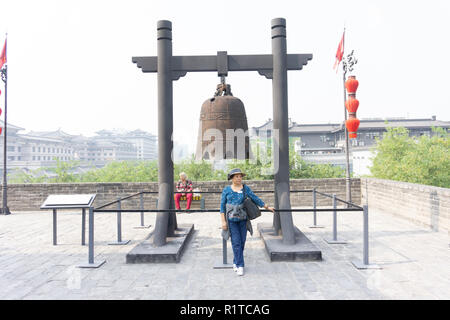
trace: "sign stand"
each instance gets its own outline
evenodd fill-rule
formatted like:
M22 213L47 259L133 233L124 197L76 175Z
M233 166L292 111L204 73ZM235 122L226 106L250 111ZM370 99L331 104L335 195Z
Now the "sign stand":
M82 245L85 245L85 209L89 208L89 234L88 263L79 264L77 267L84 268L97 268L104 264L107 260L102 260L96 263L94 261L94 209L92 205L97 194L73 194L71 195L49 195L40 208L41 209L53 209L53 245L57 245L57 209L82 209Z

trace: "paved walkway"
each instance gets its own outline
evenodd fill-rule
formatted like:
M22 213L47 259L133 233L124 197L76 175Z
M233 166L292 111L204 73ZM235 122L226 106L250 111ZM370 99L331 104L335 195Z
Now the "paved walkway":
M362 212L343 212L338 215L338 239L348 240L347 244L329 244L323 240L332 236L332 212L318 212L318 223L325 225L325 229L311 229L312 213L294 213L294 223L322 250L323 262L270 262L257 231L247 241L245 253L246 274L239 278L231 269L213 269L214 264L221 261L220 219L217 213L178 214L178 223L195 223L195 232L179 264L125 264L125 255L149 233L150 229L134 229L140 222L139 213L122 213L122 239L132 241L126 246L110 246L109 242L116 240L116 213L98 214L95 219L95 260L106 259L106 263L98 269L81 269L74 266L87 260L87 246L81 246L81 213L67 211L58 215L58 246L52 246L52 211L16 212L8 216L0 216L0 299L256 299L260 300L275 299L450 299L450 240L447 232L434 232L383 212L370 211L370 262L382 266L383 270L358 270L351 264L351 260L362 260ZM154 226L156 213L145 213L145 222ZM256 222L272 222L272 213L264 213ZM229 244L228 259L232 261L231 249Z

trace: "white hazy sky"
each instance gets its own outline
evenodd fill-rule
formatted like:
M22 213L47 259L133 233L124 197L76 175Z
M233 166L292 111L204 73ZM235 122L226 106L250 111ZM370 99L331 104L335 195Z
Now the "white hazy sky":
M158 20L171 20L173 27L173 55L214 55L219 51L226 51L230 54L271 54L270 20L281 16L287 20L287 53L313 53L313 58L302 71L288 71L290 118L299 123L315 123L340 122L344 118L342 73L336 74L332 68L337 47L346 24L346 54L353 49L358 60L355 73L360 83L357 95L359 101L358 118L381 117L430 117L435 114L439 120L450 120L450 0L396 1L287 1L283 0L237 1L142 1L138 0L116 1L50 1L0 0L0 40L3 47L4 35L8 32L8 122L29 130L55 130L59 128L71 134L93 135L97 130L119 128L130 130L140 129L157 134L157 97L156 74L144 74L131 61L131 56L157 56L156 25ZM200 109L203 102L212 96L219 81L217 73L190 73L174 83L174 140L186 144L193 151L196 143ZM262 125L272 114L272 82L254 72L231 72L227 79L235 96L245 103L249 127Z

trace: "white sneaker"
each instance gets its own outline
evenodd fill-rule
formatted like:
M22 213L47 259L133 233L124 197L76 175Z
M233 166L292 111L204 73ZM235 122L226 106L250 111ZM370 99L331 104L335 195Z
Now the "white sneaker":
M237 272L238 270L237 266L235 265L237 264L233 264L233 268L234 272Z
M242 276L244 275L244 268L242 267L238 267L237 270L237 275Z

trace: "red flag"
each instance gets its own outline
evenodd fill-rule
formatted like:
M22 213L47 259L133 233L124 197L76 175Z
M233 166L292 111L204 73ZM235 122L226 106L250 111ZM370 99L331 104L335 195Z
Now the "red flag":
M1 54L0 57L0 70L7 61L6 52L6 40L5 38L5 43Z
M334 69L339 65L343 57L344 53L344 43L345 29L344 32L342 36L342 38L337 49L336 56L336 60L334 65L333 68ZM336 71L337 73L337 70Z

